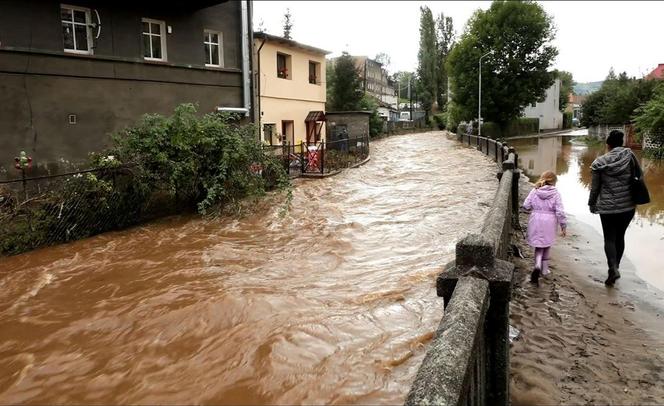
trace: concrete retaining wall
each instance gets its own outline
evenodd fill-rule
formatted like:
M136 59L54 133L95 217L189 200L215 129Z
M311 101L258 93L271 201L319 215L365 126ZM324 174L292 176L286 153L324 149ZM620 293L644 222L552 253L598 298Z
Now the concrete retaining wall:
M509 305L514 265L508 261L511 233L513 226L518 226L518 180L521 172L515 167L519 157L513 149L502 143L482 137L459 135L459 141L475 147L500 163L499 186L493 202L483 224L481 234L469 234L457 242L455 260L446 266L437 279L437 294L445 299L445 315L417 375L406 401L406 405L436 404L441 405L509 405Z

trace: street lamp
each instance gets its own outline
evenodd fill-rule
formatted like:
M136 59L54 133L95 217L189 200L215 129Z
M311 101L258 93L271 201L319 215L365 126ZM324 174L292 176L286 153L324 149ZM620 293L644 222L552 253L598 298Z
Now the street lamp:
M479 77L478 81L479 85L478 90L479 88L478 103L478 136L481 136L481 123L482 125L481 118L481 68L482 64L481 63L483 58L492 53L492 51L490 51L482 55L479 59Z

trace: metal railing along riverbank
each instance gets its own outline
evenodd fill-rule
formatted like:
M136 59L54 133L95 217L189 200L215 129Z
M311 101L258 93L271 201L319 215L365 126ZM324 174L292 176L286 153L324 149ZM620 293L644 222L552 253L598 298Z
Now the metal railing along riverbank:
M308 144L303 142L299 144L289 144L269 146L264 146L264 150L269 151L272 155L280 157L286 169L291 176L310 175L327 175L361 163L369 157L369 135Z
M455 260L447 265L437 279L437 294L445 299L445 314L417 374L406 401L406 405L436 404L441 405L509 405L509 305L514 265L507 261L509 253L511 232L514 225L518 226L518 180L521 172L517 169L518 157L514 149L503 143L484 137L459 134L458 141L475 147L500 164L499 185L493 203L485 218L480 234L469 234L456 243Z

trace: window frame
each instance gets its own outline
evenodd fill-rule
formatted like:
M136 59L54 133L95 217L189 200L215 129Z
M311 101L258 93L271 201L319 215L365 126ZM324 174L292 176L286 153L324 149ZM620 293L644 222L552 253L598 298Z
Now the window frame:
M76 26L84 26L86 30L86 41L87 39L88 50L69 49L65 48L64 39L64 33L63 36L63 51L66 53L82 55L93 55L94 53L91 26L92 22L91 9L89 8L60 3L60 19L61 25L66 24L72 25L73 32L72 33L74 45L76 49L76 32L75 30ZM85 24L75 22L73 14L74 11L80 11L85 13ZM70 21L66 21L62 20L62 9L67 9L71 12L72 20Z
M309 74L308 83L310 84L317 85L321 86L321 72L322 66L320 62L312 60L308 60L308 70ZM311 72L312 66L314 71L313 78L314 76L314 80L312 83L312 76Z
M288 80L292 80L292 55L279 51L277 51L276 61L277 73L277 78ZM285 77L284 76L280 76L279 59L280 56L283 56L284 60Z
M206 44L210 46L210 53L205 56L205 67L224 68L223 39L223 33L220 31L209 29L204 29L204 49ZM210 57L210 61L212 61L212 46L215 45L218 47L218 64L209 64L207 58ZM213 43L210 36L210 42L208 42L208 35L213 34L218 35L218 43Z
M143 17L141 19L141 27L142 27L142 23L148 23L149 33L145 33L142 28L141 28L141 40L146 35L150 37L150 55L153 55L152 48L152 37L156 36L160 37L160 41L162 54L162 58L155 58L151 56L149 57L145 56L145 48L142 49L143 53L143 58L145 61L158 62L167 62L167 42L166 37L167 33L166 28L166 22L163 20L159 20ZM159 24L161 28L161 34L152 34L152 28L151 24Z

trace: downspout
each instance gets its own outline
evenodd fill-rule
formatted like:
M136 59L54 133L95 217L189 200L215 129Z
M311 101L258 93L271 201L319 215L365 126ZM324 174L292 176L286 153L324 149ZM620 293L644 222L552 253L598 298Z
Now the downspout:
M264 37L261 44L257 51L257 81L256 79L257 87L257 94L256 98L257 102L258 117L258 121L259 141L262 129L261 123L262 119L261 100L261 65L260 52L266 41L268 39ZM272 134L270 137L270 145L272 145Z
M244 108L248 110L245 116L249 116L251 109L251 79L249 53L249 45L248 41L250 37L249 26L250 26L248 0L243 0L240 2L241 6L242 42L241 40L242 50L242 63L243 85L243 100Z

